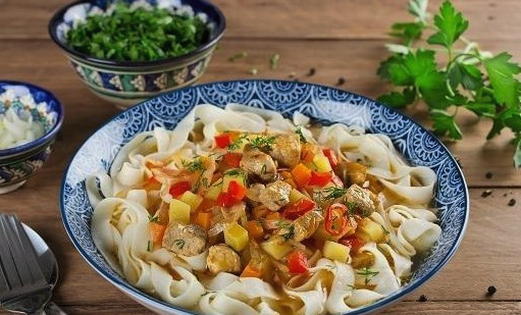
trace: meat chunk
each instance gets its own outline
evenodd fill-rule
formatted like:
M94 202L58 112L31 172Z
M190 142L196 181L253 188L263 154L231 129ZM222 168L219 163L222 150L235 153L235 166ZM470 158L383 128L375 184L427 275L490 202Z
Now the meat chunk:
M231 248L224 244L219 244L210 247L209 252L207 258L207 265L209 270L212 274L216 274L220 272L224 272L237 273L241 271L241 264L239 255Z
M282 207L289 203L289 196L292 189L292 185L280 180L274 182L267 185L264 190L261 190L259 197L260 202L264 204L269 210L274 211L278 211Z
M367 173L367 167L359 163L355 162L341 162L335 169L335 173L346 183L361 185L366 181Z
M277 136L271 148L270 155L282 165L289 167L294 167L299 163L301 154L301 146L299 137L295 134L289 134L287 135L283 135Z
M246 193L246 197L250 200L256 202L261 202L260 197L260 196L262 192L265 188L265 185L258 183L251 185L248 189Z
M240 162L240 167L250 174L258 176L261 180L266 181L272 181L276 176L276 166L274 161L272 157L268 154L264 153L259 150L246 147Z
M354 208L357 213L363 216L368 216L376 210L376 206L375 202L376 198L372 193L372 192L357 185L353 183L348 189L345 194L343 198L346 205L351 208Z
M299 242L312 236L318 228L323 219L322 214L318 211L313 210L308 212L296 219L293 223L289 223L284 225L278 230L276 234L283 236L287 240L291 240Z
M207 235L205 230L199 226L191 224L189 225L184 225L177 223L173 223L168 226L163 237L162 246L175 253L186 256L194 256L202 253L205 249L207 241Z

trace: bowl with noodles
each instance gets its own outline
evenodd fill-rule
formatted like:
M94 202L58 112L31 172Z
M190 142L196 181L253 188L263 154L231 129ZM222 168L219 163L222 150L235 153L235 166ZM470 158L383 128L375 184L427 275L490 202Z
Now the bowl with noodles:
M52 93L29 83L0 80L0 194L7 193L17 189L25 183L27 179L38 172L50 155L53 142L61 126L63 119L63 109L61 104Z
M468 191L461 169L444 145L430 133L404 115L362 96L329 87L298 82L266 80L243 80L210 83L171 92L137 105L113 118L92 135L78 150L65 173L61 194L61 214L67 233L80 253L95 270L124 293L155 312L170 314L361 314L375 311L397 301L427 281L449 261L461 242L468 218Z

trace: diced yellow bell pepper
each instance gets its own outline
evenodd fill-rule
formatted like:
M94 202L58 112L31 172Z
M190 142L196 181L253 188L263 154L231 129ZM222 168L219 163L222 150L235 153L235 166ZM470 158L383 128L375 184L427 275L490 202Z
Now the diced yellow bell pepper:
M222 190L222 183L218 185L214 185L210 186L206 192L205 196L207 199L216 200L217 200L218 197Z
M174 199L170 202L169 209L169 221L170 223L175 222L181 223L186 225L190 223L190 220L191 206L184 202L176 199Z
M235 171L236 170L231 170L227 172L226 172L223 177L223 184L222 189L223 193L228 191L228 187L231 181L235 181L241 185L246 187L246 183L245 176L243 172L239 170Z
M307 198L306 195L305 195L296 189L292 189L289 196L290 203L294 203L304 198Z
M332 169L328 159L327 158L327 157L322 154L316 154L313 158L313 165L316 169L317 172L330 172Z
M192 191L187 191L178 199L191 206L191 211L194 212L199 206L203 200L204 199L200 196L191 192Z
M249 238L247 230L237 223L232 223L225 228L224 233L225 243L237 251L240 251L246 247L249 241Z
M325 241L323 249L323 256L332 260L336 260L344 263L348 261L349 257L350 249L350 247L345 246L336 242L330 241Z
M384 242L386 237L384 229L380 224L375 222L368 218L363 218L359 223L356 233L359 237L368 242L372 242L379 243Z
M293 249L293 247L286 241L281 237L279 237L275 236L266 241L262 243L261 244L262 249L266 252L273 257L278 260L284 257L290 253Z

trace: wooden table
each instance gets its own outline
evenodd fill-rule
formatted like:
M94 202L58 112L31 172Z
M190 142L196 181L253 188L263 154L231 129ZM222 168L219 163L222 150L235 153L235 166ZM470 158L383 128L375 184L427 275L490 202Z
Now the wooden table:
M283 0L216 0L227 17L228 30L203 80L210 81L252 77L248 72L253 66L259 70L258 78L286 78L293 71L300 80L334 85L340 77L346 77L345 89L375 98L386 89L375 74L378 63L388 54L382 45L388 40L387 31L392 22L409 18L405 9L406 1L358 0ZM56 293L56 302L71 314L144 314L149 312L125 296L104 280L87 265L73 247L65 233L59 216L58 195L62 174L72 154L91 132L118 112L112 105L95 97L75 75L58 48L48 38L47 23L52 13L67 2L63 0L0 0L0 78L29 81L52 90L65 106L66 118L52 156L41 172L33 178L20 190L0 197L0 211L15 212L46 239L57 255L61 269L61 281ZM512 168L511 158L513 149L508 143L510 135L505 134L488 143L483 139L490 126L488 122L478 123L471 115L462 117L465 140L450 146L451 151L461 160L471 193L471 217L465 238L456 256L437 277L399 303L387 309L386 314L521 314L521 174ZM456 4L471 19L469 38L480 42L484 48L496 52L507 50L520 60L521 0L460 0ZM279 53L281 57L278 70L270 70L269 58L274 53ZM227 60L231 55L247 50L248 58L232 63ZM490 297L485 295L489 285L497 287L497 293ZM313 66L317 73L309 78L305 75ZM481 195L488 188L493 193L485 199ZM515 206L506 205L512 197L518 200ZM417 302L421 295L426 295L428 302ZM421 120L425 113L420 111L414 115ZM484 175L488 172L494 174L490 179Z

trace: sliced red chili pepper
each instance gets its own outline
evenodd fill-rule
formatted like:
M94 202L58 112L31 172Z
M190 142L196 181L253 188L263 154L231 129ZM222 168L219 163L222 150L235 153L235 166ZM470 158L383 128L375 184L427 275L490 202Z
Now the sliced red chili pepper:
M224 133L214 137L216 144L219 148L225 148L229 146L232 142L232 135L228 133Z
M172 186L171 186L169 191L172 196L177 197L181 195L185 192L190 190L191 188L191 184L187 181L184 181L173 184Z
M294 251L288 255L288 268L290 273L295 274L299 274L307 272L308 268L308 262L307 258L303 252L298 250Z
M322 187L331 182L332 178L332 174L329 172L314 172L314 170L311 174L311 177L309 181L308 185L314 185Z
M228 192L231 196L234 199L238 201L242 200L245 197L246 193L246 188L235 180L231 180L228 186Z
M330 148L326 148L322 150L324 155L328 158L330 164L333 168L337 166L338 164L338 159L335 152L331 149Z
M364 241L355 235L350 235L350 236L343 238L339 240L340 243L351 248L351 252L356 252L364 245Z
M288 206L287 206L283 212L283 217L293 220L296 219L309 211L311 211L316 206L315 202L309 199L305 198L304 198L292 204Z
M242 158L242 154L240 153L228 152L230 153L226 153L223 157L223 163L227 166L234 168L238 168L240 166L240 162Z
M324 225L326 231L333 236L338 236L342 234L345 230L348 224L348 221L345 215L347 211L347 207L345 205L338 203L330 205L326 212L325 218Z

